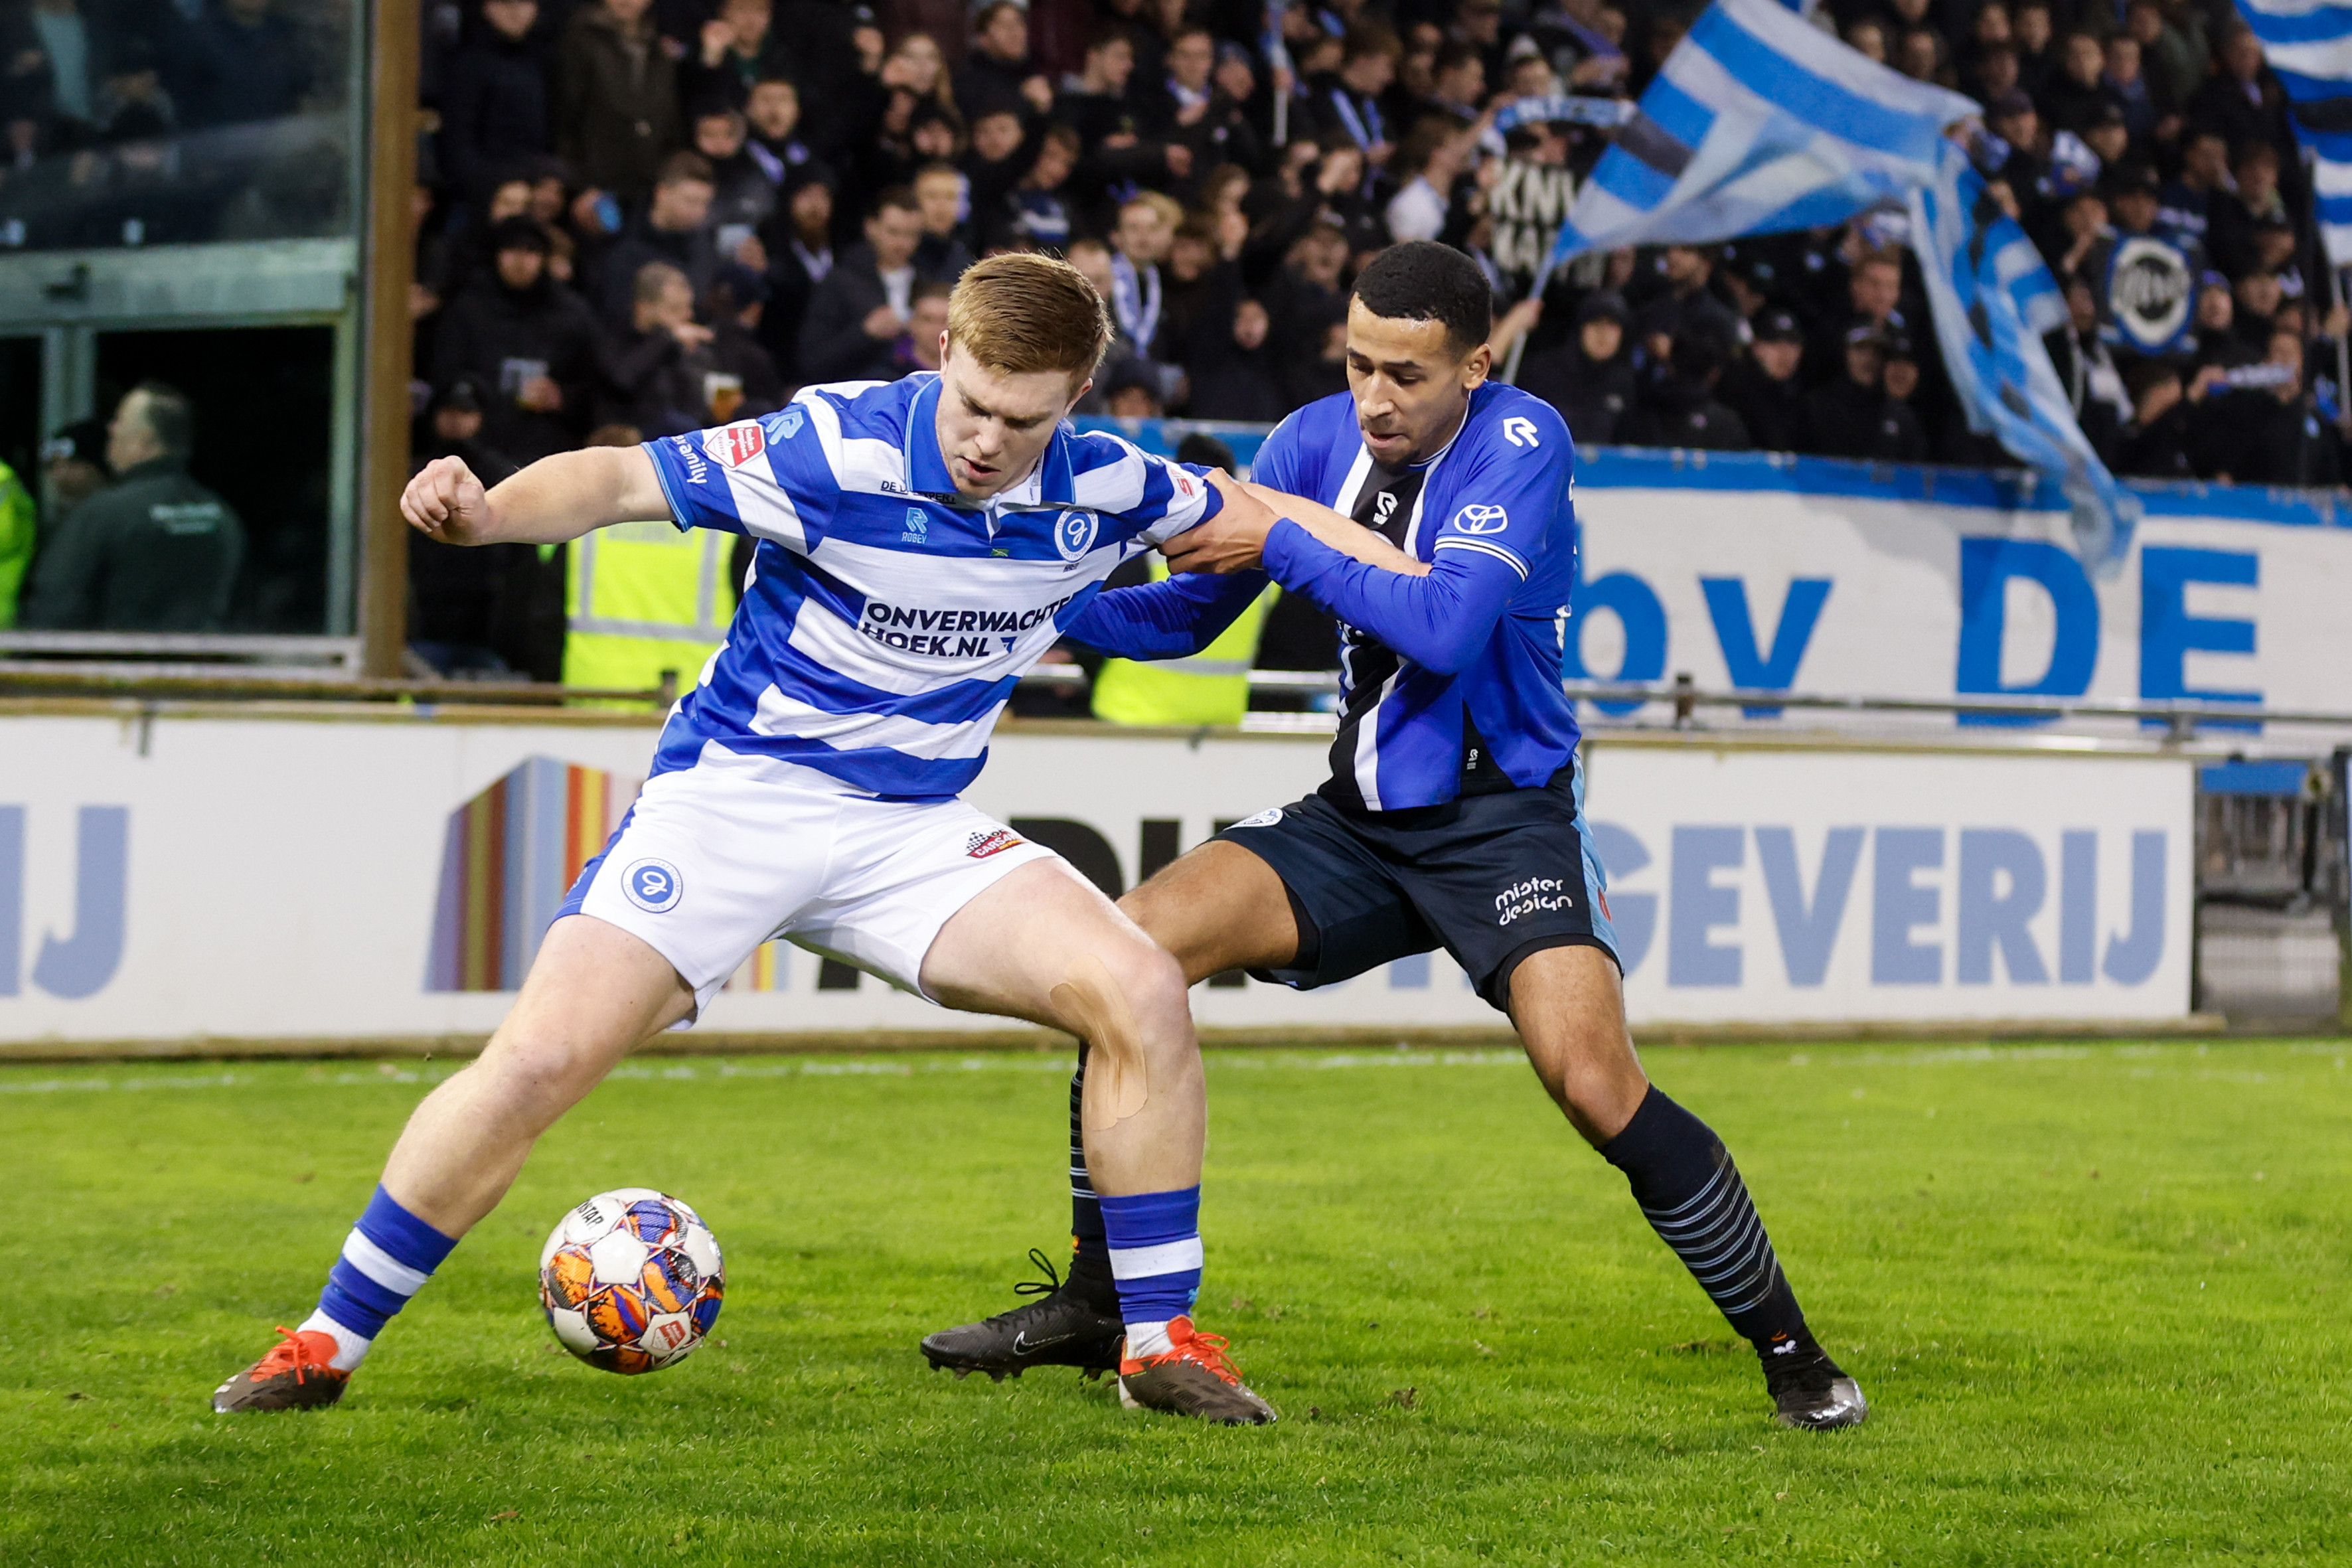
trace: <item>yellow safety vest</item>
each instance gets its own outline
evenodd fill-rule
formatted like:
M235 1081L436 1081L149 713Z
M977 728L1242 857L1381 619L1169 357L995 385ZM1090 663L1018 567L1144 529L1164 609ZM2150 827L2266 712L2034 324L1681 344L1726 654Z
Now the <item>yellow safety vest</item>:
M593 531L570 544L567 577L567 630L562 671L566 686L644 690L658 687L665 671L677 671L681 690L698 683L707 663L723 641L736 597L725 580L732 536L709 529L681 531L667 521L634 521Z
M1248 706L1249 679L1265 624L1281 589L1269 585L1236 620L1199 653L1184 658L1143 662L1109 658L1097 674L1092 689L1092 711L1097 718L1117 724L1177 726L1238 725ZM1154 555L1150 563L1155 582L1170 575L1164 561Z

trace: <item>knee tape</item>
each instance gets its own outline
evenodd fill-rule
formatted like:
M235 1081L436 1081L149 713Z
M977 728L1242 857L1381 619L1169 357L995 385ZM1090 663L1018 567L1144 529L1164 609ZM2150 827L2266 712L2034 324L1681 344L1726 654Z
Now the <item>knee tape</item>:
M1071 976L1051 988L1048 997L1060 1016L1091 1047L1086 1058L1081 1115L1085 1129L1102 1131L1143 1110L1150 1094L1147 1058L1134 1017L1123 992L1098 957L1088 953L1077 961Z

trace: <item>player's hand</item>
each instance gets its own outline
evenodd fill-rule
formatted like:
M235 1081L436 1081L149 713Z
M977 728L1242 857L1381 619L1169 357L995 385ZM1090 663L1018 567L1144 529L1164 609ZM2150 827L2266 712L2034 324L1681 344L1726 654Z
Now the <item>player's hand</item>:
M428 537L441 542L462 545L488 542L489 510L485 488L461 458L446 456L430 462L412 479L402 496L401 510L408 522Z
M1273 510L1241 484L1214 469L1206 476L1223 500L1217 515L1171 541L1162 549L1172 571L1224 574L1259 567L1266 534L1279 519Z

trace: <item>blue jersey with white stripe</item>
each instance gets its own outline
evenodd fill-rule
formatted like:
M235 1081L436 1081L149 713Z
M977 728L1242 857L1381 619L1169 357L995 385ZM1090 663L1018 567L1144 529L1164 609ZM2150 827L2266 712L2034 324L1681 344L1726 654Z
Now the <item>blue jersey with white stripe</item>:
M645 443L677 523L748 534L759 542L753 569L724 644L663 730L654 772L693 766L712 746L736 758L813 766L858 789L890 798L937 799L957 795L981 772L993 723L1018 679L1055 641L1119 562L1214 515L1219 499L1198 471L1143 453L1116 437L1060 426L1032 475L983 506L957 498L936 437L940 377L923 373L895 382L809 386L777 414Z
M1265 441L1252 477L1276 489L1319 501L1378 529L1432 570L1423 577L1372 567L1324 545L1294 522L1279 522L1267 536L1263 561L1272 578L1333 614L1341 623L1342 711L1323 795L1347 809L1380 811L1439 805L1462 795L1541 785L1573 756L1580 731L1560 683L1561 637L1577 565L1571 442L1565 424L1552 406L1510 385L1490 383L1473 393L1463 427L1446 447L1424 463L1393 472L1378 468L1360 435L1351 395L1339 394L1295 411ZM1230 578L1184 577L1104 595L1072 628L1072 635L1115 655L1161 658L1190 651L1229 622L1264 579L1248 573Z

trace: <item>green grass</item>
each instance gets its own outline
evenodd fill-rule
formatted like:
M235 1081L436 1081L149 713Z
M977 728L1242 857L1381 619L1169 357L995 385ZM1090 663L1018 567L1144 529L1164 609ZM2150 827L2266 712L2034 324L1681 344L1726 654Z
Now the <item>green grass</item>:
M292 1064L0 1069L0 1136L15 1195L0 1332L0 1563L1201 1563L2352 1562L2346 1192L2352 1174L2352 1047L2309 1044L1654 1050L1654 1073L1736 1150L1817 1330L1874 1398L1870 1425L1825 1437L1770 1426L1753 1360L1643 1224L1620 1179L1569 1133L1521 1067L1499 1053L1214 1055L1203 1314L1285 1417L1270 1430L1223 1431L1119 1411L1107 1388L1056 1371L999 1385L927 1372L912 1344L928 1329L1003 1306L1023 1249L1057 1235L1061 1064L1018 1057L633 1065L550 1134L515 1190L391 1330L338 1410L228 1420L207 1412L208 1390L303 1313L399 1122L440 1068ZM535 1248L569 1204L628 1183L678 1192L712 1221L731 1263L718 1342L664 1374L615 1379L556 1352L534 1306Z

